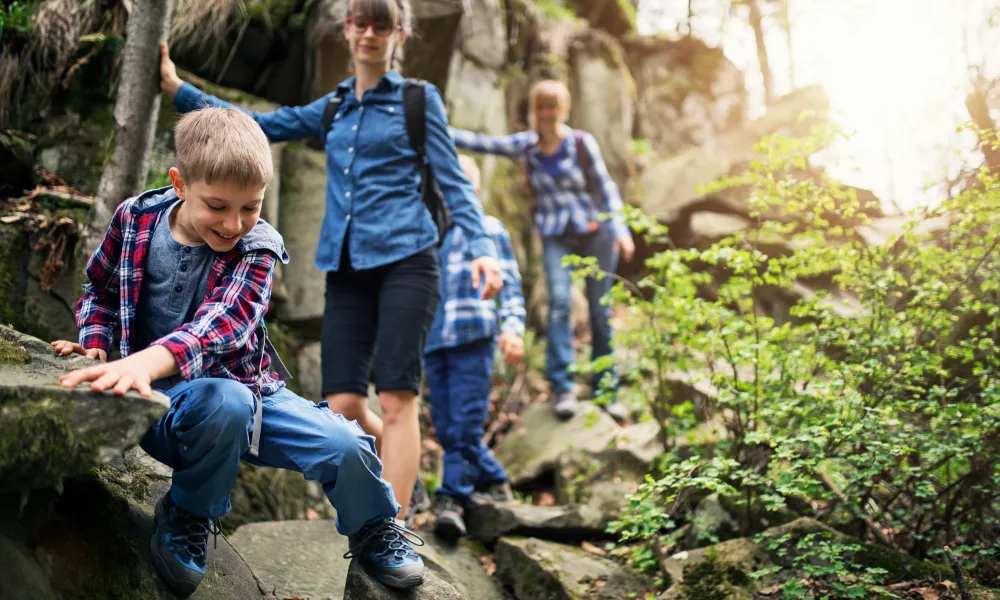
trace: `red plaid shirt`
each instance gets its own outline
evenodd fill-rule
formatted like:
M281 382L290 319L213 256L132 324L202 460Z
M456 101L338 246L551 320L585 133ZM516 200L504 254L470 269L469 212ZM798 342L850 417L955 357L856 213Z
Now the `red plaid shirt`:
M208 275L206 296L192 320L152 344L164 346L173 354L183 379L216 378L234 379L250 386L258 382L259 347L257 329L267 311L277 259L288 262L280 238L265 222L260 221L254 230L262 227L274 235L257 235L252 243L245 237L230 251L216 254ZM178 198L171 188L162 188L127 200L118 207L99 248L88 262L86 270L88 281L77 304L76 321L79 330L79 342L83 347L110 350L116 329L120 334L120 355L126 358L133 350L134 336L133 323L141 292L143 273L154 228L164 212ZM260 382L262 395L274 393L284 385L277 375L269 371L270 359L265 352Z

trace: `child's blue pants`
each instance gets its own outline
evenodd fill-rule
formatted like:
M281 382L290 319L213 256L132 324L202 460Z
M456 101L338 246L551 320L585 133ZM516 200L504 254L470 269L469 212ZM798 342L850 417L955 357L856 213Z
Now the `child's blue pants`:
M431 415L437 437L444 450L444 471L442 485L435 493L448 495L464 502L477 487L508 480L506 472L482 441L486 419L488 415L495 346L494 339L487 338L456 347L432 351L425 356L425 370L430 392Z
M231 510L230 493L236 482L241 459L254 464L297 471L320 483L337 513L337 530L346 536L355 533L365 524L396 515L399 508L390 485L380 478L382 466L376 455L374 438L363 433L358 424L332 412L324 402L317 405L284 388L263 398L259 455L255 458L246 453L250 445L256 398L245 385L232 380L209 378L180 383L164 393L170 397L170 409L145 435L140 443L145 452L174 469L171 499L183 509L198 516L218 518Z

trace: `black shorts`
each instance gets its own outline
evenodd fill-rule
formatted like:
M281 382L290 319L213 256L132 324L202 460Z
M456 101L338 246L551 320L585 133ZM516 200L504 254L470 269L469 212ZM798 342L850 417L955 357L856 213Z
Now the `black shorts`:
M351 267L346 254L338 272L327 272L325 305L321 338L322 394L351 393L367 395L371 361L377 350L375 381L377 391L394 390L407 390L420 393L424 347L440 301L440 264L436 250L431 248L397 262L371 269L356 271Z

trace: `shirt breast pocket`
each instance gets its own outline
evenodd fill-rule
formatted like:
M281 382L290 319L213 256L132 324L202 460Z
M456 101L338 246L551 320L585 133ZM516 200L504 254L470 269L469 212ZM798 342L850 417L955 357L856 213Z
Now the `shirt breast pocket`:
M362 143L366 148L378 150L388 147L396 148L407 147L409 142L405 134L405 118L401 105L386 103L371 106L371 111L365 118L362 129Z

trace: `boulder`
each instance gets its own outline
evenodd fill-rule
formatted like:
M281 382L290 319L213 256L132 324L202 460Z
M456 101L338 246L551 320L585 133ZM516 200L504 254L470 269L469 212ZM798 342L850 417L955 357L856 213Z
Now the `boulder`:
M738 128L715 138L712 144L687 149L674 156L656 161L643 174L641 184L645 192L640 208L662 221L676 221L689 206L701 199L699 186L716 180L728 174L737 166L754 158L754 145L764 137L778 132L791 136L808 134L816 119L799 119L802 112L808 110L824 113L828 107L827 95L819 85L798 89L776 100L763 116Z
M504 8L507 3L500 0L471 0L468 11L461 20L458 35L458 52L466 59L481 67L497 72L503 70L507 65L508 44ZM453 69L451 77L456 76Z
M748 598L753 589L766 587L787 578L788 573L772 573L760 579L750 579L749 573L777 566L787 566L788 557L796 555L791 545L769 551L767 540L788 536L792 543L810 533L826 533L830 542L837 544L857 544L863 548L850 558L862 567L885 569L887 583L912 580L949 578L952 574L947 567L913 558L900 551L874 544L867 544L843 534L811 518L800 518L789 523L767 530L761 538L738 538L695 550L680 552L661 560L661 569L671 577L673 585L662 598L681 599L687 591L690 598L690 587L699 582L714 574L714 580L710 582L712 587L743 588L743 595L731 596L735 598Z
M84 474L99 464L107 462L137 442L150 426L166 413L170 403L165 396L156 392L148 399L132 393L122 396L93 393L85 385L74 389L61 388L58 377L74 369L89 366L97 362L81 356L58 357L47 343L0 325L0 483L0 491L24 491L58 486L64 478Z
M577 15L587 20L592 27L600 29L620 38L635 30L638 4L638 0L569 0L569 4Z
M506 99L500 73L492 68L482 66L469 59L460 52L455 52L452 57L448 87L445 91L445 100L448 111L449 124L454 127L494 135L502 135L507 133ZM484 181L488 181L488 175L484 172L483 177Z
M691 520L691 526L688 530L686 545L690 547L696 547L704 542L715 543L733 538L738 534L739 524L717 494L712 494L699 501L693 512Z
M708 144L718 136L743 123L747 117L747 97L743 75L735 65L724 56L722 48L710 47L697 38L687 36L675 39L658 36L633 35L625 38L623 42L637 90L635 137L647 140L651 151L661 157L670 156L688 147Z
M580 548L537 539L512 537L499 539L494 554L498 578L513 589L516 597L535 600L573 600L581 598L590 598L605 600L639 597L651 587L650 583L630 569L618 565L608 560L586 552Z
M486 544L492 544L502 537L512 535L536 536L548 539L569 540L603 537L606 522L601 511L586 505L571 505L539 506L517 502L499 503L486 503L468 508L467 528L470 535Z
M423 586L408 595L392 593L341 556L348 551L347 538L338 534L332 520L312 520L256 523L243 525L230 539L259 579L262 587L280 598L310 598L314 600L338 600L352 598L433 598L439 593L444 598L475 598L481 600L501 600L498 587L481 566L479 558L486 551L470 541L448 546L428 535L424 546L415 546L426 562L428 576Z
M496 457L505 467L512 485L517 486L524 484L555 468L560 455L573 448L596 453L613 446L620 428L608 415L590 403L581 403L577 414L568 421L561 421L553 414L550 404L538 403L529 407L523 414L520 427L507 435L494 450Z
M574 35L569 46L568 63L570 68L569 87L572 98L571 110L569 122L571 126L592 133L597 140L605 163L611 176L617 184L624 198L632 171L631 146L631 133L633 128L635 93L635 85L624 57L624 52L619 42L610 35L598 30L588 29Z
M299 143L288 143L285 149L282 160L282 169L285 175L279 212L279 230L283 235L287 251L293 259L283 270L283 278L289 299L282 308L281 320L306 340L318 340L321 328L325 291L325 278L315 270L315 253L326 208L326 188L327 180L325 152L310 149Z

